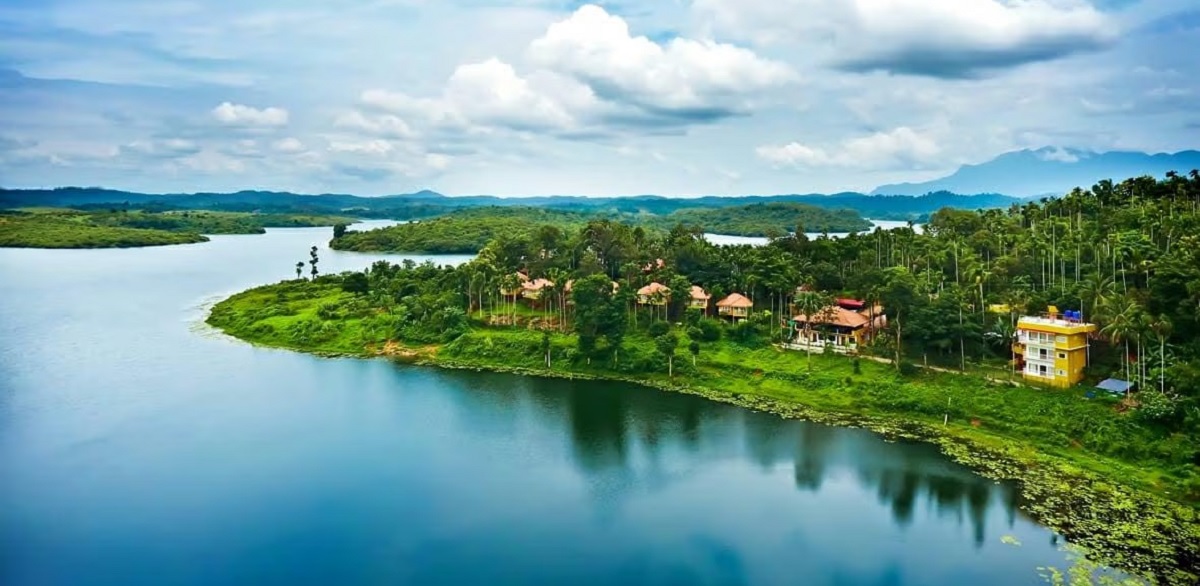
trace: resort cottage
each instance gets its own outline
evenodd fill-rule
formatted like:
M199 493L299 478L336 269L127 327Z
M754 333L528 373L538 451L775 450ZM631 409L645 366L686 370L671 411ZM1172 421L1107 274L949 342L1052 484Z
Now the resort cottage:
M693 285L690 289L690 294L688 306L691 309L698 309L707 312L708 305L711 297L703 288Z
M750 312L753 306L753 302L749 299L739 293L733 293L716 303L719 316L733 319L735 321L749 317Z
M662 306L666 305L670 297L671 292L669 288L657 282L653 282L637 290L637 304L644 305Z
M794 349L811 350L822 350L828 346L835 352L844 353L856 353L860 345L869 342L875 332L886 327L887 320L881 307L877 305L868 307L866 303L852 299L837 299L836 303L813 315L797 314L790 321L791 338L787 346Z
M511 298L515 301L516 297L522 293L524 284L529 282L529 277L523 272L517 272L512 275L516 278L515 287L510 287L503 282L500 287L500 292L503 297Z
M523 298L532 301L537 301L541 299L543 292L546 288L551 288L555 285L553 282L543 278L524 281L521 286L522 290L521 294Z

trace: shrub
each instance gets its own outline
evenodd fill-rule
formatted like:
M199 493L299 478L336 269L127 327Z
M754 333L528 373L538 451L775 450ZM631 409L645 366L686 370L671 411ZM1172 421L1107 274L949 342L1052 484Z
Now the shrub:
M721 337L721 327L719 323L714 320L706 319L699 322L697 326L700 331L700 340L707 342L717 342Z
M342 316L341 308L340 304L334 302L332 303L325 303L320 305L317 310L317 317L323 320L331 320L340 319Z
M666 322L657 321L651 323L648 328L649 335L656 338L666 334L670 328Z

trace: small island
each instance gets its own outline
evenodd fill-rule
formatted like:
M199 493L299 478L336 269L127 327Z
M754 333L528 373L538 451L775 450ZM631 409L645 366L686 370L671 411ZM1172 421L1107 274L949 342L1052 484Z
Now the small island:
M209 241L205 234L263 234L266 228L281 227L313 227L341 225L356 221L348 217L300 214L283 214L181 210L159 211L120 209L79 210L56 208L31 208L0 212L0 247L43 248L126 248L195 243Z
M1161 181L1141 177L1003 211L940 210L923 234L906 227L837 239L789 234L760 247L713 245L698 227L651 231L616 220L576 218L578 229L527 222L517 234L492 236L473 261L457 266L377 262L364 271L320 276L314 250L311 279L299 278L244 291L216 304L207 323L251 343L327 355L378 356L449 368L487 369L535 375L623 380L798 418L873 429L888 436L936 443L950 456L992 478L1019 481L1025 498L1023 509L1105 563L1164 584L1194 584L1200 576L1200 377L1200 350L1194 342L1200 319L1200 179L1172 175ZM1095 387L1113 380L1122 383L1120 396Z

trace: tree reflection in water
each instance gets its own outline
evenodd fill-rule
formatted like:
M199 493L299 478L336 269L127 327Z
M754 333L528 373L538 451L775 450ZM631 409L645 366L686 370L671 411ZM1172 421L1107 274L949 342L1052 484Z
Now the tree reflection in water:
M735 457L749 462L765 473L790 464L796 489L818 495L831 478L850 478L888 508L897 527L909 528L919 511L968 525L976 548L985 543L989 509L999 507L1009 528L1017 521L1019 494L1011 485L993 483L946 459L934 445L906 442L890 442L866 430L831 427L753 412L688 396L673 395L618 383L524 378L484 374L486 392L479 392L480 373L469 373L472 383L462 399L473 404L467 411L477 411L481 405L507 412L514 418L536 416L542 425L566 427L572 461L600 497L618 507L624 493L637 487L659 489L702 471L704 466ZM518 422L511 420L493 431L510 432ZM678 458L679 454L698 454L704 457Z

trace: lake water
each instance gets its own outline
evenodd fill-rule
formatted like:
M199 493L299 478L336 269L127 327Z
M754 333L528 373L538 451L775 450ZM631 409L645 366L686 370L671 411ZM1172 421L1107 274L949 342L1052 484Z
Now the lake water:
M764 237L749 237L706 233L705 237L709 242L719 245L741 245L762 246L767 244L768 239ZM877 228L888 230L905 227L909 224L905 221L873 220L869 220L873 225L871 231ZM827 234L831 238L842 238L849 235L849 232L835 232ZM820 232L808 232L804 234L810 239L815 239L825 235ZM913 228L915 232L919 233L923 232L923 225L914 223Z
M219 236L204 244L128 250L0 250L0 583L7 585L276 584L594 584L1005 585L1040 584L1036 567L1063 564L1050 533L1016 511L1013 489L979 478L924 444L889 443L868 432L803 423L624 384L569 382L410 367L379 360L326 359L250 346L212 332L200 323L211 301L251 285L292 277L295 263L329 238L329 229L288 229L257 236ZM363 267L380 256L322 251L320 267L326 272ZM1011 534L1022 546L1002 543Z

